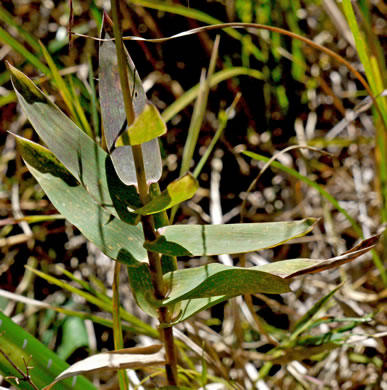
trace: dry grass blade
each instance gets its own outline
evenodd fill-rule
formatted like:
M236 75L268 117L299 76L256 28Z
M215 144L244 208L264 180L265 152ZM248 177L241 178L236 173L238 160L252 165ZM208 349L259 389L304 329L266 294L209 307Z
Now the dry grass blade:
M160 365L165 364L164 352L160 352L162 345L153 345L146 347L137 347L101 353L89 357L74 364L60 374L50 385L46 386L43 390L50 390L55 384L64 379L75 376L94 372L113 371L130 368L137 368L155 365Z

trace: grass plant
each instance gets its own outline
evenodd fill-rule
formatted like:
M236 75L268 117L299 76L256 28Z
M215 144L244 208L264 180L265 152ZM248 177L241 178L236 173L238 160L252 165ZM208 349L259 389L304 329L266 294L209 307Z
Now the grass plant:
M292 101L280 78L284 56L291 59L289 75L309 91L313 90L308 65L311 48L344 66L373 102L372 113L375 125L376 190L380 198L380 223L386 223L386 144L385 65L381 46L375 38L368 6L362 1L355 10L361 18L360 25L350 1L344 0L342 10L348 21L366 78L353 63L329 48L305 37L298 22L301 6L298 2L279 1L287 16L283 19L270 4L258 6L252 1L235 1L234 11L241 22L226 23L197 8L154 0L132 0L131 5L163 13L179 15L209 25L188 30L178 35L181 43L192 34L206 34L220 28L238 44L241 65L234 66L223 53L219 36L212 43L208 71L203 70L200 82L160 110L149 100L140 77L142 70L132 59L127 50L135 40L168 44L172 37L157 38L127 37L122 32L128 13L123 1L111 0L111 19L92 1L91 16L100 27L98 77L94 77L95 61L89 54L86 59L89 76L65 75L57 55L59 42L40 43L1 5L0 20L9 24L31 49L26 48L0 25L0 38L25 61L50 80L32 80L10 62L0 77L5 86L10 76L14 92L0 98L0 104L8 104L16 99L44 146L40 145L31 131L6 136L15 141L24 163L41 188L37 194L26 189L36 204L45 202L43 192L60 215L33 215L9 218L3 226L0 239L12 237L13 226L23 229L23 242L34 247L38 230L66 219L65 232L76 228L95 250L113 260L111 295L94 274L82 278L79 272L48 266L47 261L26 270L53 289L83 300L83 306L59 303L43 303L23 295L28 286L14 293L0 292L5 301L47 310L45 320L49 328L57 313L62 316L60 325L51 325L51 334L61 328L62 338L54 353L43 343L0 313L0 371L14 387L29 389L71 388L76 389L98 388L98 380L87 380L81 375L117 371L116 381L121 390L134 388L197 389L215 383L231 389L252 388L271 380L278 365L287 366L288 374L302 386L309 387L308 377L295 362L307 361L319 366L333 350L354 345L355 330L369 330L377 320L377 311L363 313L339 300L355 287L324 282L324 292L304 306L303 315L288 312L293 324L287 329L257 313L255 308L260 299L271 307L286 309L274 295L300 290L301 276L336 268L370 251L378 273L372 275L378 286L386 286L385 254L376 247L379 235L364 234L362 223L329 188L309 173L316 169L332 174L307 145L317 141L306 124L306 137L280 154L270 141L247 125L245 140L260 140L234 149L227 140L235 113L243 107L245 116L252 119L245 96L238 92L232 79L241 76L263 83L261 103L267 108L263 115L267 124L273 119L269 108L275 106L291 116ZM326 242L316 258L305 247L294 256L289 242L303 243L316 236L305 236L314 229L329 229L328 222L321 224L318 212L283 213L254 220L254 205L255 187L260 186L262 194L269 194L277 185L255 180L236 209L248 222L216 224L203 224L207 216L201 205L196 208L201 218L187 223L183 208L201 199L206 178L216 171L205 162L218 159L227 149L240 168L248 171L263 162L287 174L296 198L302 196L301 186L311 189L330 205L329 213L345 223L353 244L344 249L339 243L332 256ZM167 137L175 137L176 122L195 100L192 112L186 126L187 137L179 155L178 177L170 174L162 160L170 162ZM75 352L89 347L85 321L112 332L111 350L80 357L71 366L65 362ZM232 325L232 344L224 343L231 364L216 349L216 342L203 343L197 337L199 330L219 341L221 337L210 329L220 324L210 316L223 304L233 314L224 315L224 322ZM222 99L217 115L209 116L212 92L226 84L233 92L227 104ZM383 381L383 364L377 357L371 361L361 354L353 354L351 358L359 363L371 362L381 374L375 384ZM325 139L325 145L333 153L356 142ZM295 149L305 148L294 169L283 160ZM243 345L266 339L267 351L245 350ZM133 313L125 303L121 293L130 286ZM212 119L215 131L206 142L205 130ZM336 305L336 298L345 315L328 314ZM212 197L219 188L211 181L209 191ZM31 235L24 224L38 224ZM318 286L322 281L315 276L307 278ZM27 175L24 166L18 160L17 169ZM285 28L275 27L272 22L286 22ZM244 155L254 160L247 169ZM232 265L224 265L222 256L227 256ZM122 281L123 269L128 274L128 281ZM256 262L249 253L260 253ZM56 105L47 92L55 93ZM13 256L7 248L5 261ZM229 376L230 367L239 375ZM334 107L346 108L337 100ZM57 277L54 272L62 274L67 280ZM289 53L281 47L288 43ZM279 261L267 261L274 256Z

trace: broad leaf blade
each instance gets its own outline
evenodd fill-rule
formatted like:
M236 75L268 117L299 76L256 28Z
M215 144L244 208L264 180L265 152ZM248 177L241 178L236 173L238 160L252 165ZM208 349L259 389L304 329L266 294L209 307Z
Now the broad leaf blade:
M141 215L148 215L158 213L162 211L166 210L191 198L195 193L198 189L199 185L196 179L190 174L187 174L183 176L172 182L167 186L166 190L156 197L151 200L151 201L141 208L135 210L135 212Z
M121 369L136 368L165 364L164 352L159 352L163 345L153 345L146 347L137 347L97 354L77 362L71 366L59 375L55 379L50 385L45 387L43 390L49 390L58 382L64 379L86 373L110 371L116 371Z
M21 149L22 156L31 172L59 212L63 215L83 233L85 237L91 241L111 258L129 264L148 261L146 252L142 246L144 239L141 225L131 226L114 217L98 204L62 164L56 158L47 148L17 136L17 141Z
M34 84L29 78L9 64L13 85L20 103L27 117L36 131L51 151L76 179L82 184L98 203L115 216L119 216L127 222L134 223L135 219L124 207L117 211L113 205L122 204L134 207L139 205L138 196L134 187L128 187L121 183L114 171L109 166L110 161L107 154L47 98Z
M118 137L115 146L120 147L130 145L139 145L156 138L166 133L166 126L157 108L152 103L147 103L144 109L135 119L134 123L126 129L124 133Z
M34 368L30 370L31 379L38 388L41 388L54 380L57 375L68 368L68 364L62 360L53 352L6 316L0 311L0 342L1 348L7 355L17 366L25 371L23 359ZM65 381L62 385L62 389L83 390L94 390L96 389L89 381L82 377L78 377L75 384L70 381ZM11 376L20 377L20 375L0 353L0 372L5 376ZM30 385L23 381L19 381L18 388L31 389ZM31 356L32 360L29 360Z
M175 256L197 256L227 254L244 253L273 247L284 243L289 240L303 235L309 232L317 221L313 217L299 221L259 223L220 225L181 225L169 226L158 229L158 231L161 235L157 240L151 243L145 243L146 249L168 255Z
M244 294L262 293L277 294L291 291L286 280L278 276L259 270L255 267L250 268L236 267L232 267L221 264L213 263L204 266L170 272L163 277L169 286L170 292L167 299L163 303L167 305L188 299L207 298L213 297L218 298L222 296L232 297Z
M113 163L118 175L123 182L128 185L137 185L137 181L136 176L132 150L131 146L124 146L114 149L115 141L126 125L126 116L118 68L117 58L115 45L113 41L104 41L100 43L99 54L99 87L101 111L106 141ZM161 156L157 138L142 144L147 183L156 182L160 179L162 171ZM127 52L129 89L133 91L132 98L134 112L136 117L144 110L147 100L142 84L135 66ZM104 38L110 38L109 34L103 31L101 35ZM106 22L104 27L107 28Z

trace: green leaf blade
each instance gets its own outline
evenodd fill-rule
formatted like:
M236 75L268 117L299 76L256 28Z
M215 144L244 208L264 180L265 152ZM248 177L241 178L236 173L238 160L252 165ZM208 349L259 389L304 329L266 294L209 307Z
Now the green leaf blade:
M18 136L17 141L20 147L23 158L32 174L39 183L53 204L58 210L64 216L83 233L85 237L91 241L104 253L111 258L130 265L147 261L146 252L142 246L144 238L141 225L131 226L113 216L96 202L82 186L48 149Z
M153 104L147 103L144 109L135 119L134 123L130 126L127 129L122 135L120 135L115 143L116 147L131 145L139 145L152 140L166 133L166 126L158 110Z
M141 208L135 210L135 212L141 215L148 215L158 213L162 211L166 210L191 198L195 193L199 187L197 180L190 174L187 174L172 182L167 186L166 190L159 195L152 199L151 201Z
M259 223L220 225L178 225L163 227L158 230L161 235L157 240L151 243L145 243L145 248L160 253L173 256L196 256L244 253L274 247L284 243L293 238L299 237L309 232L317 221L313 217L299 221Z
M107 153L101 148L77 126L56 106L35 85L29 78L15 68L9 65L15 91L19 101L27 117L40 137L56 157L79 182L83 185L96 201L112 214L122 219L128 223L136 223L138 217L128 212L126 208L119 205L139 207L139 198L134 187L128 187L121 182L115 173Z
M34 368L30 370L31 379L38 388L42 388L54 380L57 375L69 367L67 363L62 360L52 351L2 313L0 311L0 342L1 348L12 360L17 366L25 371L23 359ZM74 385L72 379L62 383L62 389L85 390L95 390L96 388L87 380L83 377L78 377ZM20 375L0 353L0 371L3 375L20 377ZM31 389L31 386L24 381L20 381L17 388Z
M216 300L222 296L232 297L245 294L251 294L260 292L274 294L290 292L288 282L282 278L275 275L252 268L232 267L221 264L214 263L203 266L194 268L175 271L166 274L164 278L170 287L170 293L168 297L164 302L166 305L179 302L187 299L210 298L215 297Z
M104 41L100 43L99 54L99 89L101 112L106 142L109 151L116 171L121 181L127 185L137 185L137 180L132 150L132 146L123 146L114 149L115 142L126 124L126 115L122 92L118 67L116 49L113 41ZM157 138L151 140L142 144L142 148L147 182L150 183L156 182L160 179L162 171L161 155ZM137 70L132 60L126 51L129 88L133 93L132 100L135 117L138 117L143 111L148 101ZM101 38L110 38L112 34L102 31ZM108 31L109 27L105 20L104 27Z

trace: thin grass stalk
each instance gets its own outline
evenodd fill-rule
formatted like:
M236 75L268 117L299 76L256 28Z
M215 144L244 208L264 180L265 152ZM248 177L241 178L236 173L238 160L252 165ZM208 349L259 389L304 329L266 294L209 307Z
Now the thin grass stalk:
M134 122L134 112L126 68L126 61L119 21L119 0L111 0L111 4L113 20L113 30L116 41L116 47L121 86L122 89L128 127ZM166 368L167 381L169 385L178 385L177 366L177 360L173 332L171 327L166 327L160 329L165 348L167 361ZM148 255L150 272L155 295L156 299L161 299L165 297L166 290L163 279L160 254L148 251ZM141 145L132 146L137 179L139 196L142 204L146 204L149 200L142 150ZM142 216L141 220L144 232L145 241L154 241L156 238L156 233L154 227L152 216ZM170 315L167 308L159 308L159 322L167 325L170 321Z
M121 323L120 310L119 287L119 279L120 275L121 263L115 261L114 270L114 276L112 289L113 291L113 312L112 310L113 318L113 331L114 345L114 349L118 350L124 348L123 341L122 328ZM127 390L129 385L128 378L125 370L118 370L118 378L120 390Z

